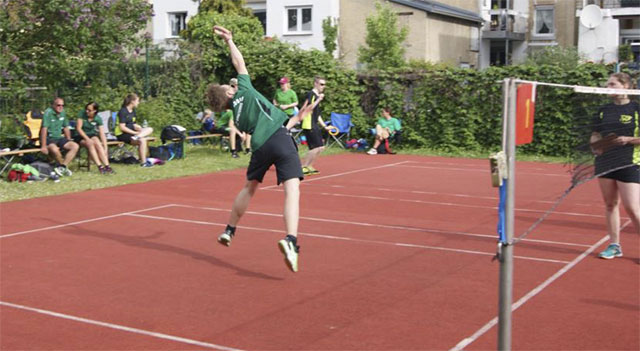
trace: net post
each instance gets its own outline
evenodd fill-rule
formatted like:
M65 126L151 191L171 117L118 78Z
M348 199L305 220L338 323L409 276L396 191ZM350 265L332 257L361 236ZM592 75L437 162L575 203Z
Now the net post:
M505 109L506 114L504 120L506 127L506 137L504 141L507 166L507 173L505 217L505 242L501 248L499 286L498 342L498 350L503 351L511 350L511 323L512 301L513 255L513 245L511 245L514 233L515 185L515 164L516 156L515 152L516 117L516 83L514 79L506 79L504 82L504 91L509 99L505 98L508 108Z

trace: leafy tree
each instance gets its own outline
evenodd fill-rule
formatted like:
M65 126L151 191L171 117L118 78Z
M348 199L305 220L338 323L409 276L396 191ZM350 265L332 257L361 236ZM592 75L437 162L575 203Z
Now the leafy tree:
M336 41L338 32L338 28L337 23L335 25L331 22L338 22L330 17L328 17L322 21L322 26L324 39L323 40L325 51L331 55L333 55L333 53L337 48L337 43Z
M565 48L557 46L550 46L540 50L536 51L530 54L525 62L525 65L549 65L562 67L564 69L570 70L576 67L583 60L583 56L578 52L577 48Z
M408 31L407 27L398 28L397 19L397 15L389 5L376 2L376 13L366 19L366 29L367 31L365 40L366 46L361 46L358 50L358 58L361 63L365 64L368 69L384 69L388 67L401 67L405 65L403 43L407 37Z
M199 7L199 12L206 12L211 11L219 13L240 15L241 16L253 16L252 11L245 6L245 0L202 0Z
M82 74L88 61L92 59L124 59L129 53L138 54L145 38L137 35L146 25L147 20L152 14L152 7L147 0L52 0L48 1L32 0L0 1L0 41L1 45L0 66L0 84L15 87L40 84L53 88L58 88L65 79L83 80Z

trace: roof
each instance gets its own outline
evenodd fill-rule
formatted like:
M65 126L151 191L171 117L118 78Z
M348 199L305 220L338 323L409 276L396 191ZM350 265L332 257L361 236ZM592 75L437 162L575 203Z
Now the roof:
M456 18L478 23L483 23L483 19L477 13L456 7L429 0L390 0L389 1L406 6L425 11L425 12L432 13L444 16Z

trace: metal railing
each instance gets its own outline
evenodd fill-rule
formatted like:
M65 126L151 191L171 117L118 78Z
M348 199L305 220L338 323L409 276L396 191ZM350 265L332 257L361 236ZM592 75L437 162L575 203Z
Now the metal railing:
M580 0L576 0L576 9L582 9L585 5L594 4L604 9L636 7L640 8L640 0L586 0L588 1Z
M527 29L527 18L518 14L513 10L501 9L496 10L489 10L488 12L490 16L490 21L486 22L483 28L486 31L502 31L518 33L526 33Z

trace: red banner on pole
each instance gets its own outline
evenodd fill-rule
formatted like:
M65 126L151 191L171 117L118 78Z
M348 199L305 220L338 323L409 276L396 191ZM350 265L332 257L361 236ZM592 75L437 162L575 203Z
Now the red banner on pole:
M532 142L533 136L535 105L535 85L531 84L520 84L517 89L516 116L516 145L523 145Z

